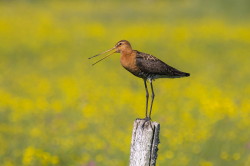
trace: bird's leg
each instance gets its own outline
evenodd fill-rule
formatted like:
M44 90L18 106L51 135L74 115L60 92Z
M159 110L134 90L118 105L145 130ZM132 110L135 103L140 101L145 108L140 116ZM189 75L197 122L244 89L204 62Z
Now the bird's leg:
M154 93L152 81L150 78L150 84L152 93L151 100L150 110L149 114L149 118L151 118L151 115L153 103L155 95Z
M144 79L144 83L146 92L146 119L148 116L148 101L149 95L147 86L146 79Z
M151 114L152 105L151 106L150 112L148 116L148 101L149 95L147 87L147 83L145 82L148 80L144 79L144 83L146 92L146 117L143 119L145 120L142 125L142 127L143 129L145 125L148 121L149 123L149 124L153 131L153 128L151 122L150 114ZM151 90L152 88L152 81L150 79L151 86ZM152 103L152 102L151 100L151 105Z

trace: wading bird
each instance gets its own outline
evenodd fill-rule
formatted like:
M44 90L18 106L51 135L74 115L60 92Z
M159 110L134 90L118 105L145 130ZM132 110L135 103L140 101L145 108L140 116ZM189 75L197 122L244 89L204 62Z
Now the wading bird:
M125 40L121 40L112 48L106 51L89 58L90 59L108 52L112 52L93 64L94 65L114 53L121 53L121 57L120 60L121 64L123 67L134 75L144 80L144 84L146 92L146 115L145 119L146 121L151 120L151 115L154 98L155 96L152 81L158 78L174 78L187 77L191 75L188 73L182 72L168 65L157 58L149 54L143 53L136 50L133 50L129 42ZM148 114L148 101L149 95L147 85L147 80L149 81L151 89L152 94L151 99L150 110Z

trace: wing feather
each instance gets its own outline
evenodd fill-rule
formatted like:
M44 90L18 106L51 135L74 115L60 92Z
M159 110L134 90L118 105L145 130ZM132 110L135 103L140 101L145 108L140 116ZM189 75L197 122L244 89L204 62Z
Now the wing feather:
M170 77L176 77L187 76L186 73L180 71L170 66L163 62L159 59L149 54L144 53L137 51L136 62L137 65L141 71L149 74L158 75L164 75Z

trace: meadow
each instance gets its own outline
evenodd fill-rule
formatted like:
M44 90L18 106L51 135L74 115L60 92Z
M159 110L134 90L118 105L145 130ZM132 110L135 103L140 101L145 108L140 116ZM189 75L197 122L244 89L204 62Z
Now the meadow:
M133 49L152 54L172 66L191 74L189 78L155 80L154 85L156 94L152 116L153 120L161 123L160 141L157 164L163 166L250 166L250 69L250 38L249 1L239 0L236 4L232 1L214 0L205 2L193 0L165 1L106 1L58 1L0 1L0 166L128 166L133 121L137 118L143 118L145 113L145 94L143 81L135 77L122 68L119 61L120 54L115 54L93 67L90 65L96 60L88 60L89 57L113 47L120 40L125 39L131 42Z

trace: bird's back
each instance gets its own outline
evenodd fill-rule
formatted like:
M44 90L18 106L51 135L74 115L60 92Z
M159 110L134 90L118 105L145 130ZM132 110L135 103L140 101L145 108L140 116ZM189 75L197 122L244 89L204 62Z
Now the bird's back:
M137 51L136 52L136 64L137 66L140 70L141 71L140 76L144 78L149 78L153 79L160 78L173 78L186 77L190 75L189 73L182 72L168 65L159 59L149 54L144 53Z

